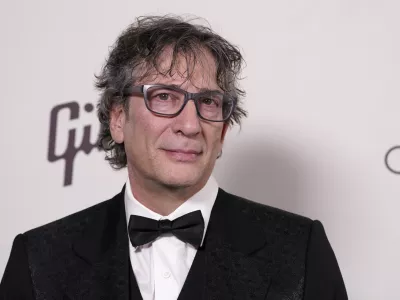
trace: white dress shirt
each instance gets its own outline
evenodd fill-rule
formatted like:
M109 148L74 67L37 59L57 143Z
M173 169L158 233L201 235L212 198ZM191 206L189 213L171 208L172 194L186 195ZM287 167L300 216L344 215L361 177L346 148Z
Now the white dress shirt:
M161 236L151 243L137 247L133 247L129 240L129 248L130 258L134 275L138 284L143 300L175 300L177 299L185 281L197 251L192 245L183 242L171 234L166 234ZM203 241L206 232L210 217L211 211L217 196L218 190L218 185L214 177L210 176L209 180L201 190L185 202L169 215L165 216L160 215L149 209L136 200L133 195L130 184L128 179L126 183L125 196L125 204L127 224L129 224L130 215L137 215L157 220L166 219L173 220L177 218L193 211L200 210L204 218L205 228L203 236Z

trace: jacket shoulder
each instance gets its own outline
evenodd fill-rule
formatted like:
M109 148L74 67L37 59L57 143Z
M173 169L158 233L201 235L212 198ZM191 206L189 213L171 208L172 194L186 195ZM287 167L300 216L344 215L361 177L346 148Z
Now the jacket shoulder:
M263 227L265 232L289 235L299 235L308 236L309 232L314 221L308 217L264 204L226 192L222 190L223 195L227 202L226 205L233 208L233 209L239 217L246 217L253 224Z
M109 199L105 200L92 206L61 218L48 223L26 231L23 235L28 242L38 240L49 243L58 239L68 242L78 236L82 234L87 224L104 215L109 210L118 205L118 203L122 198L122 192Z

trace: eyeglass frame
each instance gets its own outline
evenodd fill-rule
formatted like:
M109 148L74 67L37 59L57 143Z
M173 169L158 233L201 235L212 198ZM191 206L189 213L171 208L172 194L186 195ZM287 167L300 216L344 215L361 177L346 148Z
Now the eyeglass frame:
M237 98L231 95L226 94L219 91L210 91L213 92L218 92L225 97L229 96L232 100L232 105L231 110L227 117L222 120L212 120L205 118L200 114L198 104L198 100L197 100L199 96L206 92L192 93L188 92L173 85L155 84L146 84L144 85L130 86L132 87L128 88L123 92L123 96L127 97L128 96L132 96L136 93L143 95L144 101L147 109L151 112L157 115L168 117L175 117L179 115L183 110L187 103L192 99L195 105L198 117L206 121L215 122L226 122L232 115L236 106L237 102ZM174 90L183 94L184 96L184 100L182 105L180 109L176 113L172 114L168 114L156 112L151 109L148 104L149 100L147 98L147 90L153 87L163 87L169 89Z

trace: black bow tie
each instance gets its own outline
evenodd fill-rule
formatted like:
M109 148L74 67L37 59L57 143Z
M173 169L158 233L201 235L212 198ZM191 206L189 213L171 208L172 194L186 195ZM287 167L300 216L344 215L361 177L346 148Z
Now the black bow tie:
M134 247L140 246L151 242L164 233L171 233L179 239L184 242L192 244L196 248L200 247L203 236L204 228L204 220L200 210L198 210L182 216L174 220L157 220L135 215L130 216L128 228L130 240Z

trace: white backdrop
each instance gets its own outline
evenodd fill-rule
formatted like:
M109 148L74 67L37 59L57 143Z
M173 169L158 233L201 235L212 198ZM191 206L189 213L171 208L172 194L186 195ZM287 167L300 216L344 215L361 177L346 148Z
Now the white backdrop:
M240 132L237 127L229 133L222 158L218 161L215 174L221 186L230 192L322 221L340 264L350 299L369 300L398 298L400 238L399 224L400 176L400 149L392 150L385 165L385 155L390 148L400 144L400 37L399 0L379 0L289 1L285 0L249 1L240 5L228 0L214 1L106 1L2 0L0 4L0 33L1 135L0 272L2 276L13 238L19 233L54 220L104 200L118 192L124 183L126 171L113 172L96 149L87 155L81 151L75 157L72 185L64 186L64 160L58 157L67 149L68 135L71 130L76 130L76 148L81 144L84 126L91 125L93 143L98 129L95 113L84 111L84 104L96 104L97 94L93 87L93 74L99 72L110 46L121 31L139 15L172 13L179 14L192 14L206 18L214 30L242 48L247 64L241 86L247 90L246 107L250 113ZM54 162L48 162L50 115L53 107L72 102L79 103L79 118L70 120L70 109L63 109L57 116L57 135Z

